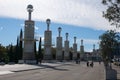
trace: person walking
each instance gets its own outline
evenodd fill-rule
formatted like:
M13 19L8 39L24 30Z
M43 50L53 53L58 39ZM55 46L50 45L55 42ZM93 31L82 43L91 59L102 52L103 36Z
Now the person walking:
M87 61L87 67L89 67L89 61Z
M95 66L94 65L93 60L90 64L91 67Z

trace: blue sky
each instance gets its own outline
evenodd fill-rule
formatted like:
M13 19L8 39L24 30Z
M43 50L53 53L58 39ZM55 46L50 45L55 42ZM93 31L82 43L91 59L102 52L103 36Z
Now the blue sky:
M50 30L51 30L53 35L52 36L52 42L55 46L56 44L56 38L58 35L58 27L61 27L62 29L61 35L63 38L63 42L65 39L65 33L67 32L69 33L69 37L70 45L72 48L73 41L73 37L75 36L77 37L78 49L79 51L80 47L80 40L83 39L84 41L85 50L87 51L91 51L93 44L96 44L96 48L98 48L98 44L97 43L99 38L99 34L100 35L105 31L101 30L96 30L88 28L84 28L79 26L70 25L57 23L52 23L51 21ZM15 45L16 43L17 36L19 36L20 30L21 29L22 29L24 33L24 20L18 19L9 18L1 17L0 20L0 26L2 26L0 32L0 42L3 43L1 44L6 46L10 44L11 44L11 43ZM35 27L35 37L38 39L40 37L44 38L44 32L47 28L45 21L44 22L36 21L35 22L36 23L35 25L36 29ZM44 42L42 39L42 43L44 44Z
M46 24L45 22L47 18L50 18L51 20L50 30L52 30L52 43L55 44L56 44L56 38L58 35L58 27L60 27L62 28L62 32L63 42L65 39L65 33L68 32L69 34L70 47L72 47L73 41L73 37L75 36L77 37L78 49L79 52L80 48L80 40L83 39L84 41L85 52L86 51L92 51L94 43L96 46L97 49L98 47L99 36L109 29L113 29L113 26L110 26L109 22L102 17L102 11L105 9L101 3L100 0L59 0L0 0L0 11L1 9L0 16L0 42L1 44L6 46L10 44L11 43L15 45L16 43L16 39L20 32L20 30L21 28L24 32L24 22L28 17L28 13L26 9L26 8L28 4L32 4L34 8L34 10L32 14L32 18L35 22L35 34L36 38L41 37L44 39L44 31L47 29ZM6 2L6 4L3 3Z

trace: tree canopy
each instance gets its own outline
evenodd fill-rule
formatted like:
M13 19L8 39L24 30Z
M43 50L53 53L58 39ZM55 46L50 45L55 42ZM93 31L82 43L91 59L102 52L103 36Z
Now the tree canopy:
M115 48L119 47L117 45L119 42L119 34L116 32L112 30L108 30L110 31L107 31L99 37L100 41L100 47L103 59L109 59L113 58L113 54L114 56L113 52L115 49Z
M106 6L107 6L106 12L105 10L103 13L103 17L104 17L109 20L109 23L110 21L112 25L116 25L116 27L120 27L120 0L102 0L102 3Z

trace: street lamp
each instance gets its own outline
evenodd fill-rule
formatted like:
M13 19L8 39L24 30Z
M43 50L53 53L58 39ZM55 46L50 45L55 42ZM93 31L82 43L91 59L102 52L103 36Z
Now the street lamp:
M27 10L29 14L28 17L29 15L28 20L31 20L31 12L33 12L33 6L31 4L27 6Z
M68 33L66 33L66 40L68 40Z
M49 26L51 22L51 20L49 19L46 20L47 25L47 29L49 32Z
M95 52L95 44L93 44L93 52Z
M81 41L81 46L83 46L83 38Z
M76 37L74 37L74 43L76 43Z
M58 28L59 36L60 38L60 32L61 34L62 28L60 27Z

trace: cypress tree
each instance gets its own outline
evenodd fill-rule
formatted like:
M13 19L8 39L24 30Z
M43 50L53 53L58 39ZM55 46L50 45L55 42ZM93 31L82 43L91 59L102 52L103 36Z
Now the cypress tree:
M36 55L36 41L34 41L34 52Z
M15 47L15 62L17 63L19 59L20 54L19 49L19 37L17 37L17 43Z
M38 64L38 55L36 49L36 41L34 41L34 52L36 60L37 61L36 64Z
M14 61L13 52L13 45L11 44L10 44L9 48L10 46L8 55L9 57L9 61L12 62Z
M38 53L38 57L39 59L43 59L43 56L41 46L41 38L40 36L39 46Z
M20 55L19 53L19 59L22 59L23 51L23 40L22 42L23 34L22 30L21 28L20 34L19 47L19 51Z

